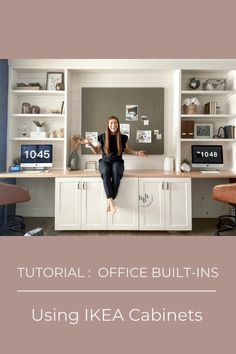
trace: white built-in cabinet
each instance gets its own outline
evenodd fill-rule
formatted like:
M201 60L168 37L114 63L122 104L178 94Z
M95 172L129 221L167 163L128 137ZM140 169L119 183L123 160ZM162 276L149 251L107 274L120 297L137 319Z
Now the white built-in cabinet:
M140 230L192 230L192 218L191 195L191 178L139 178L139 220Z
M99 68L102 61L75 61L69 65L69 61L52 60L11 60L9 67L9 91L8 122L7 157L7 171L15 159L20 156L20 144L35 143L47 143L53 145L53 169L61 169L66 170L70 151L71 121L79 118L79 111L75 117L74 112L78 109L77 104L82 99L75 94L74 87L90 85L90 81L83 81L84 76L77 73L90 72L90 68L100 70L102 78L103 70ZM224 170L236 170L236 139L198 139L194 136L188 140L181 137L181 120L193 120L195 124L213 124L213 136L217 134L219 127L227 125L236 125L236 62L229 63L222 61L212 63L200 61L186 63L186 62L179 63L179 69L175 69L175 65L170 63L166 66L172 68L167 72L164 63L149 61L133 61L132 66L129 62L112 60L106 63L106 69L111 69L111 77L123 66L125 70L129 67L128 75L132 73L134 69L144 73L147 69L147 77L150 68L156 68L157 72L163 72L167 76L171 73L173 77L173 96L165 96L172 100L173 114L165 114L165 125L170 116L174 119L166 125L172 125L174 132L174 144L171 153L176 163L176 171L180 171L181 161L185 158L191 160L191 144L224 144ZM47 90L47 75L51 73L63 73L64 90ZM181 109L184 99L195 97L201 102L196 114L185 114ZM48 136L43 139L31 138L29 133L36 129L33 120L41 120L47 123L45 129ZM226 85L224 90L203 90L203 83L209 79L226 79ZM204 104L214 100L220 108L220 114L204 114ZM28 103L32 106L40 106L40 114L28 114L22 113L22 103ZM189 80L194 77L200 79L200 87L195 90L189 88ZM39 90L27 87L17 87L19 83L29 84L38 82L42 88ZM56 134L60 129L64 129L64 137ZM107 76L104 76L104 83L99 81L99 86L106 85ZM165 153L169 150L165 140ZM76 132L80 131L80 122ZM81 78L82 82L78 83Z
M114 216L106 212L107 202L101 178L56 178L55 187L55 229L60 230L138 230L138 178L123 178L122 182L116 202L117 211Z
M117 209L116 214L112 215L108 212L108 230L139 230L138 209L138 188L139 190L138 182L138 178L127 178L123 177L122 179L117 198L116 198L115 202Z
M164 184L165 198L165 210L166 230L192 230L192 209L191 186L191 178L165 178Z
M106 199L101 178L56 178L55 201L55 229L58 230L191 230L192 224L191 199L191 178L123 178L116 201L117 211L114 215L106 212Z
M165 87L165 128L164 153L175 159L175 172L180 172L181 163L184 158L191 160L191 144L222 144L224 155L224 170L236 170L236 139L201 139L194 137L187 139L181 138L181 120L193 120L195 124L213 124L213 136L217 134L219 127L227 125L236 125L236 60L230 60L132 60L75 59L71 60L9 59L9 92L7 142L7 170L20 155L20 144L44 143L53 145L53 169L67 170L69 157L71 150L70 141L73 134L81 132L81 87ZM101 180L93 185L92 179L69 179L57 181L56 196L56 226L57 230L107 229L120 230L124 229L141 230L191 230L191 194L187 179L177 181L164 179L146 180L143 186L140 178L132 183L123 178L117 200L117 213L113 216L106 212L106 202ZM143 160L130 156L128 162L134 168L162 170L164 156L156 155L140 166ZM64 73L64 90L47 90L47 75L52 72ZM44 139L30 138L30 132L35 130L34 119L48 122L45 128L48 136ZM182 109L183 99L197 97L200 103L196 114L185 114ZM203 90L203 83L209 79L226 79L225 90ZM215 100L221 111L217 114L204 114L204 104ZM39 106L40 114L22 114L22 103ZM17 83L40 83L41 90L17 87ZM189 88L190 78L199 78L201 85L195 91ZM50 134L64 128L64 137ZM82 163L86 162L86 156L81 156Z
M105 212L106 208L106 200L103 185L101 178L82 178L79 183L81 195L81 222L80 229L87 230L105 230L107 227L107 216Z
M217 138L217 135L219 128L228 125L236 126L236 70L182 70L181 73L181 115L181 120L188 121L194 121L194 126L197 124L211 124L213 128L212 136L208 138L197 137L195 135L187 139L180 135L181 149L181 160L186 158L191 162L191 145L196 144L218 144L223 145L224 161L224 170L236 170L236 138L231 139ZM197 112L193 114L186 114L183 110L183 103L186 98L193 98L193 96L197 98L200 104L197 108ZM225 80L225 87L220 90L203 90L203 84L208 80L212 80L215 79L221 79ZM204 107L207 102L217 102L217 114L206 114ZM200 82L200 86L196 89L189 88L189 83L191 78L198 78Z
M165 217L165 206L164 183L164 178L140 178L139 181L139 225L141 230L165 230L165 224L166 226Z
M81 229L81 179L75 178L56 178L55 181L55 230L77 230Z
M8 95L9 99L8 112L8 137L7 160L7 169L13 164L15 159L20 157L20 148L21 144L53 144L53 169L65 169L67 157L67 115L68 109L67 100L68 92L67 88L68 78L68 71L65 69L58 69L52 68L44 69L16 68L9 66L9 88ZM64 90L52 90L47 89L47 81L48 73L60 73L64 84ZM32 137L30 133L36 131L36 126L33 120L38 120L46 123L45 129L46 137ZM40 108L40 113L26 112L22 110L22 104L29 104L31 107L36 106ZM19 87L19 84L24 84L26 87ZM36 86L26 86L39 84L40 88Z
M100 178L56 178L55 183L55 229L58 230L103 230L107 228L107 223L105 211L106 201L102 182Z

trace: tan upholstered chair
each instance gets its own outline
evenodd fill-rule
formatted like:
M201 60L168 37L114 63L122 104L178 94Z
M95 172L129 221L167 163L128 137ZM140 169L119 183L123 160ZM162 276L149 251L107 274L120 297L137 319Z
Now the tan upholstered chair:
M236 183L229 183L231 184L216 185L213 189L212 194L212 198L215 200L223 202L228 203L234 207L234 215L223 215L218 218L217 229L215 235L219 236L222 232L226 231L233 230L235 229L235 234L236 236Z
M3 206L3 221L1 225L0 226L0 233L2 234L7 231L11 231L22 232L22 231L25 227L24 222L24 218L20 216L16 216L9 219L7 215L7 205L30 201L29 200L31 199L29 192L27 188L21 185L15 185L4 183L0 183L0 206ZM21 229L21 231L18 230Z

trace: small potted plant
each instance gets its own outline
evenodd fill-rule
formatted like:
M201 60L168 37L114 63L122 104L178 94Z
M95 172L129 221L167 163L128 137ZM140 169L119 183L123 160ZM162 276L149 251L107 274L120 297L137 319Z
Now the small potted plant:
M182 161L181 167L181 171L184 172L190 172L191 168L190 166L191 164L190 160L186 158L185 157Z
M197 112L197 108L200 104L199 100L195 97L191 98L188 98L184 99L183 104L184 115L185 114L196 114Z
M42 122L38 120L35 120L33 121L36 126L36 131L39 132L43 131L46 124L47 124L46 122Z

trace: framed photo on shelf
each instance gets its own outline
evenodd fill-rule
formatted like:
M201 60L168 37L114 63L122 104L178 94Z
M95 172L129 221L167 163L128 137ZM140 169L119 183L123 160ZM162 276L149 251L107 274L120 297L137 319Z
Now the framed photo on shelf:
M56 90L56 85L62 83L64 83L64 73L62 72L48 72L47 75L46 86L46 90Z
M197 139L209 139L213 138L213 124L195 124L194 127L194 138Z

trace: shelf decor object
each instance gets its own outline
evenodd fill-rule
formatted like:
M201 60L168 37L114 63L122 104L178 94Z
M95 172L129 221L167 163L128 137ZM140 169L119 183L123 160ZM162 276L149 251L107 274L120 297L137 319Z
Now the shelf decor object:
M38 131L34 132L30 132L30 138L39 138L43 139L47 138L47 132L43 131Z
M209 139L213 138L213 125L211 124L205 124L201 123L203 124L195 124L194 127L194 138L199 139Z
M31 112L31 107L30 103L26 102L25 102L23 103L22 104L21 113L24 114L30 114Z
M79 156L76 150L73 150L69 158L69 164L71 171L79 170Z
M41 90L42 88L40 84L38 83L31 83L27 84L23 83L16 83L15 89L18 90Z
M200 80L197 78L191 78L189 82L189 88L193 89L193 90L197 89L200 85Z
M183 107L184 114L197 114L197 106L193 104L192 104L188 106L184 104Z
M207 79L203 84L203 90L216 91L220 91L225 90L226 84L226 80L224 79Z
M72 136L71 141L71 145L72 151L69 158L69 164L70 168L72 171L79 170L79 166L80 162L79 160L79 156L77 152L78 146L79 148L80 140L81 138L79 134L76 134Z
M60 92L60 90L64 90L64 73L62 72L48 72L47 75L46 89L49 90L57 90L57 85L60 84L61 84L58 89ZM63 88L62 86L63 83Z
M47 137L47 133L44 130L45 125L47 124L46 122L42 122L38 120L33 120L33 122L36 126L36 132L31 132L30 135L31 138L41 138L43 139Z
M182 120L181 123L181 138L184 139L193 138L194 136L194 121L192 120Z
M197 114L197 108L200 104L199 100L195 97L191 98L185 98L183 102L183 110L184 114Z

